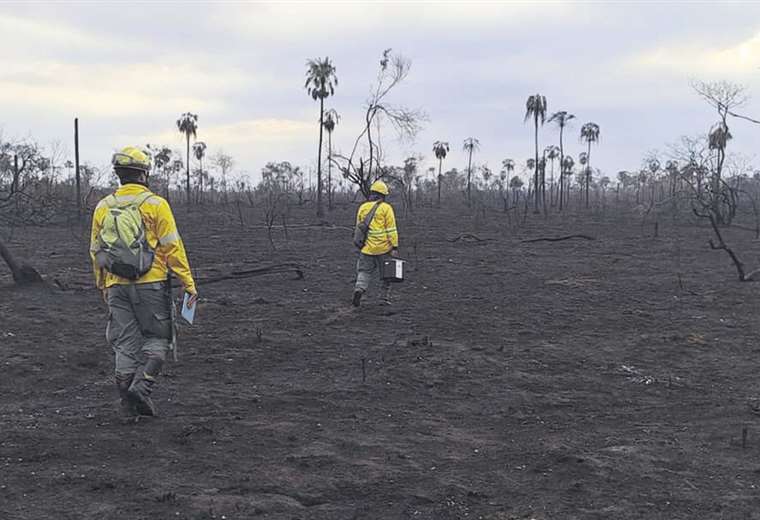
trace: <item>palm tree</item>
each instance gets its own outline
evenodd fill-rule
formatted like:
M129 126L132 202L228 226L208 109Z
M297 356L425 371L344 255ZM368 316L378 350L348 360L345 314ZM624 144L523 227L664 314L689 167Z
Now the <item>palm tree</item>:
M554 207L554 183L555 185L554 176L554 160L558 158L560 153L560 148L555 145L550 145L545 148L544 153L545 157L550 160L551 164L550 194L550 204Z
M562 177L567 177L572 175L572 171L574 167L575 162L572 156L568 155L563 158L561 166L561 189L566 189L565 199L569 204L569 181L566 186L563 180L562 182Z
M526 103L526 112L524 122L527 122L529 118L533 118L535 133L535 165L539 164L538 130L539 124L543 125L545 119L547 108L547 102L545 96L538 94L530 95ZM534 172L534 185L535 193L534 212L539 213L539 172L537 167Z
M547 210L545 192L545 179L546 159L545 155L540 158L538 163L539 177L540 181L541 193L542 206L544 210L545 215L547 214Z
M180 118L176 122L179 132L185 135L186 139L187 152L186 171L186 188L187 202L189 207L191 200L190 175L190 136L196 137L198 125L198 115L187 112L182 114Z
M580 134L581 140L586 141L588 144L587 160L588 164L587 169L586 194L586 208L589 207L589 179L591 171L591 144L594 142L598 142L600 131L599 125L592 122L588 122L582 126Z
M575 118L575 116L565 111L560 111L553 114L548 121L556 123L560 130L559 137L559 142L560 154L559 161L561 168L564 163L563 132L569 121ZM560 175L560 193L559 208L561 212L563 208L563 185L564 179L563 175Z
M439 141L435 141L433 145L433 150L435 157L439 160L438 179L438 205L440 208L441 200L442 169L442 161L447 155L450 149L448 142Z
M511 174L514 171L515 167L515 163L513 159L507 158L502 161L502 166L506 172L507 176Z
M488 185L489 181L491 178L493 173L491 169L486 165L482 165L481 168L482 175L486 186Z
M579 202L579 206L583 204L582 199L586 181L586 176L589 172L587 171L588 167L588 154L585 152L581 152L578 156L578 161L582 168L580 173L581 179L580 184L581 190L581 198Z
M330 61L329 56L322 59L308 60L305 87L309 95L315 100L319 100L320 104L319 131L318 161L317 176L317 216L321 218L323 214L322 203L322 180L321 157L323 138L324 110L324 99L334 94L335 88L338 83L336 75L336 70Z
M332 153L331 136L340 118L339 115L335 109L330 109L325 114L323 126L328 133L328 209L333 210L333 190L331 172L332 162Z
M193 150L195 158L199 161L200 168L199 175L199 202L202 201L203 191L203 164L202 162L206 152L207 145L203 141L198 141L193 144Z
M468 207L471 203L471 176L472 170L471 165L472 159L472 155L475 150L479 150L479 140L473 137L469 137L464 140L463 146L463 150L468 152L469 156L468 163L467 190L467 197Z
M536 161L533 157L526 160L526 167L529 171L533 172L536 168ZM528 200L525 202L530 203L530 198L532 194L531 187L536 186L529 181L528 184L527 194ZM527 178L530 179L531 175ZM537 176L537 170L536 173Z
M515 207L519 202L519 193L523 185L522 179L518 176L513 176L509 183L509 187L513 190L513 198Z

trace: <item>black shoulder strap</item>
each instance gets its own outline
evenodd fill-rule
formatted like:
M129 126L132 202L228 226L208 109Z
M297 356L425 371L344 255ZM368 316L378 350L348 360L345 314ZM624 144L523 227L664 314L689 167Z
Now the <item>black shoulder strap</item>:
M367 215L364 220L364 226L368 228L374 217L379 207L382 203L384 201L380 200L372 207L370 211Z

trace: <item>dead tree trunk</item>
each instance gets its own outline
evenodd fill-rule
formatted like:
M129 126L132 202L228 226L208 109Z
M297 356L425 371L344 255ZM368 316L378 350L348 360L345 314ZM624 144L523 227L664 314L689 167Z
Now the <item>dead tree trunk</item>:
M36 270L25 262L20 262L11 252L2 240L0 240L0 255L11 271L14 282L19 285L25 285L43 282L42 278Z
M760 274L760 270L755 270L747 273L744 263L739 258L737 254L724 242L723 237L720 231L717 219L711 214L709 214L709 220L717 239L717 243L711 239L709 242L711 249L716 250L725 250L734 264L740 281L744 282L749 281L756 281L757 274Z

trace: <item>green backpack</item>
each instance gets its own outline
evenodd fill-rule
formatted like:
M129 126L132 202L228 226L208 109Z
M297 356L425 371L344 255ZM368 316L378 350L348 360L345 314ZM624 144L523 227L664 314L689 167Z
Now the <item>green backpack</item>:
M140 210L141 205L154 194L147 192L123 202L119 202L114 194L104 200L108 210L98 237L97 249L95 253L96 262L100 267L113 274L129 280L137 280L151 270L155 253L148 243L145 231L145 227Z

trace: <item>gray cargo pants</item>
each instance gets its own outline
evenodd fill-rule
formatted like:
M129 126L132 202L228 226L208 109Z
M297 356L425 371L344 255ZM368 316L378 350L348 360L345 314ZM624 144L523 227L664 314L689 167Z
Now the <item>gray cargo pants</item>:
M391 283L382 279L382 271L383 261L391 257L389 254L377 255L368 255L360 252L357 262L357 272L355 289L365 292L368 290L374 272L377 271L377 276L381 283L387 297L389 295Z
M115 353L115 373L123 375L135 374L151 357L164 361L172 338L171 319L165 282L111 286L106 293L109 309L109 317L106 333L107 340Z

